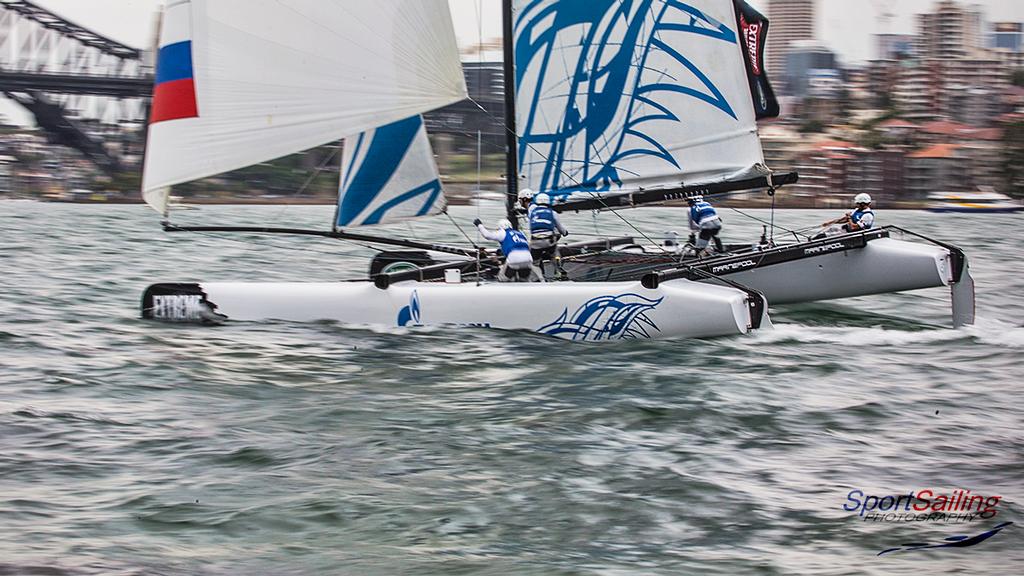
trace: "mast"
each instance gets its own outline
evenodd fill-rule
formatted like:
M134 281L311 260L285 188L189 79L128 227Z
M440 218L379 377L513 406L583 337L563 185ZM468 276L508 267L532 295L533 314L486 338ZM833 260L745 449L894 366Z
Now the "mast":
M512 0L502 0L503 16L504 79L506 147L506 208L507 216L515 229L520 228L516 211L518 196L518 157L516 125L516 110L514 44L514 25Z

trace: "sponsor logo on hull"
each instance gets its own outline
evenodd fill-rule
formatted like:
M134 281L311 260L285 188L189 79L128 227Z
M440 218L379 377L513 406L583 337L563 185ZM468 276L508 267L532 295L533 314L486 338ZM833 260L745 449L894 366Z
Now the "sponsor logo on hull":
M833 243L804 249L804 254L807 255L818 254L830 252L838 250L842 250L846 246L842 243Z
M717 274L724 272L732 272L737 270L756 267L757 263L752 260L744 260L746 261L737 262L716 266L712 268L712 273Z
M153 295L152 315L154 319L176 322L197 322L206 319L208 315L208 309L202 301L202 295Z

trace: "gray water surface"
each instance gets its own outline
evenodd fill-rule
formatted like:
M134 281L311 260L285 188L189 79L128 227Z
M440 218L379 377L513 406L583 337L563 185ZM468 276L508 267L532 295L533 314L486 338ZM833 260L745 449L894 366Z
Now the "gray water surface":
M1019 268L1024 216L969 216L879 211L879 223L894 223L959 244L968 251L978 286L978 325L964 330L949 330L949 294L943 289L772 309L775 329L735 338L579 345L511 331L354 329L331 323L238 323L214 328L165 326L139 320L139 295L151 282L202 280L337 280L365 274L368 248L308 238L164 234L155 215L141 207L0 202L0 574L818 574L1019 573L1023 564L1024 396L1020 375L1024 345L1024 277ZM998 517L961 524L930 522L867 522L842 508L851 489L885 496L926 488L1002 496ZM327 227L332 207L223 207L176 214L177 222ZM686 227L682 209L646 209L622 214L651 235ZM1007 520L1015 523L977 546L879 554L883 549L982 533ZM614 215L569 215L574 239L631 231ZM385 229L415 238L466 242L445 217ZM761 225L726 209L726 240L756 240ZM795 230L837 215L820 210L776 213L776 223ZM473 217L498 218L500 206L453 207L450 214L470 232Z

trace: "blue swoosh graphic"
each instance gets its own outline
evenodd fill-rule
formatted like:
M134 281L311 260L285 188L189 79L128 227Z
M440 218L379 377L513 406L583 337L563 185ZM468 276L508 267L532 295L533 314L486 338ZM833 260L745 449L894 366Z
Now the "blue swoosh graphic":
M629 293L616 296L602 296L591 299L579 307L570 318L567 309L554 321L538 329L538 333L563 337L579 341L596 341L618 339L650 338L651 331L659 331L658 326L645 314L657 307L665 298L652 300L636 294Z
M708 104L734 119L738 118L732 107L709 77L684 54L682 46L698 36L711 42L738 43L735 31L681 0L529 0L520 8L515 25L516 85L526 118L521 127L519 154L522 170L531 150L543 159L530 162L530 167L543 170L538 188L561 198L574 192L602 192L622 185L624 176L631 176L618 164L633 156L652 156L679 170L683 159L673 157L666 146L645 130L651 122L682 122L665 103L665 99L692 98ZM653 52L663 53L679 66L679 70L695 77L704 91L674 83L673 70L652 70L647 67ZM541 102L551 100L564 101L564 108L553 129L544 131L537 116ZM563 58L570 45L580 53L575 62ZM529 94L523 80L529 76L537 82Z
M1013 522L1005 522L996 526L992 529L972 537L961 535L945 538L946 542L938 544L918 543L907 543L895 548L889 548L878 553L877 556L899 551L910 551L926 549L945 548L959 548L973 546L978 544L994 536L1007 527L1013 524Z

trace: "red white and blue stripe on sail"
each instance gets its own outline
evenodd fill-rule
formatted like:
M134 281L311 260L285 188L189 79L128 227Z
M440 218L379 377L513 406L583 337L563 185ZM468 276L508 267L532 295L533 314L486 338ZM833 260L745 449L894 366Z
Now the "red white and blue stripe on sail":
M170 6L165 14L161 36L161 45L158 56L156 75L150 120L151 124L167 121L199 117L196 91L191 34L190 14L188 2Z
M344 142L344 152L336 227L344 227L379 224L410 218L440 213L446 206L436 165L421 116L417 115L361 134Z

